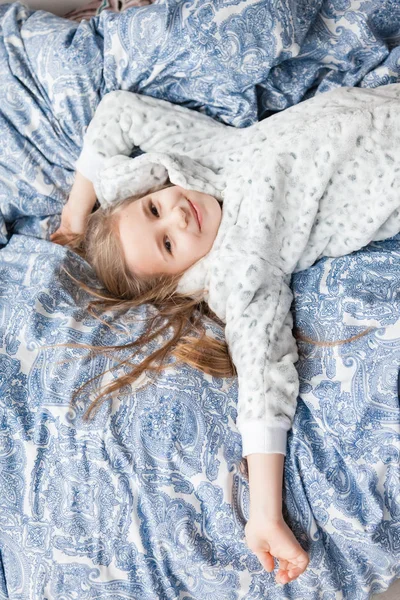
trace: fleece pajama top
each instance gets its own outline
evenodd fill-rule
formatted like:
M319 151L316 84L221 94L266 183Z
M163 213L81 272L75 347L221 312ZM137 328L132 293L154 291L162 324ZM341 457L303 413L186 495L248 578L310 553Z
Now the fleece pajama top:
M226 340L237 371L239 388L237 425L243 441L243 456L253 453L286 453L286 439L295 411L299 385L295 363L298 357L290 309L293 296L289 286L292 273L307 268L322 256L337 257L359 249L373 240L382 240L400 231L400 83L374 89L342 88L309 99L244 129L231 128L195 111L153 98L124 91L111 92L103 98L85 135L82 153L76 164L76 169L93 182L99 201L103 207L134 194L146 194L153 186L169 181L186 189L204 192L223 202L221 224L211 250L182 275L178 290L189 295L201 288L206 302L225 324ZM136 145L146 153L133 159L129 156Z

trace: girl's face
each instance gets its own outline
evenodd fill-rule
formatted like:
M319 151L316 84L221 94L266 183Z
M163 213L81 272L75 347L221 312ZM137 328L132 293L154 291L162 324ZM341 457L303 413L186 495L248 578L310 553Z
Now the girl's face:
M216 237L222 216L221 206L214 197L200 192L186 190L177 186L172 186L150 194L123 207L119 213L119 233L128 267L135 273L139 275L178 274L183 272L209 252Z

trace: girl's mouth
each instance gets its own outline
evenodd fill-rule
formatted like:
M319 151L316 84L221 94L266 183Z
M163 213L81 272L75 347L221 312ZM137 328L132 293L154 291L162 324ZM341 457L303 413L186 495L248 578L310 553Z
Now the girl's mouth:
M200 233L201 231L202 217L199 208L193 203L189 200L188 200L199 228Z

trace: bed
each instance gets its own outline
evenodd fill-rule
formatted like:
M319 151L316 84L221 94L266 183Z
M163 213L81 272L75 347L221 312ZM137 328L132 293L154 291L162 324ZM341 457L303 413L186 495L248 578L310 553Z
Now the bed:
M398 48L400 13L396 2L321 1L271 4L265 1L181 2L168 0L117 12L105 11L83 22L68 20L18 4L0 6L0 128L2 139L0 153L0 600L138 599L143 600L283 600L365 600L387 589L400 575L400 414L399 399L400 327L399 311L400 235L339 259L324 259L293 277L293 311L299 342L300 395L285 462L284 515L297 537L310 554L310 566L301 578L285 586L278 586L245 545L244 528L248 514L248 478L236 424L237 380L212 378L190 367L172 362L159 379L150 374L105 403L90 424L81 419L92 396L104 385L123 372L123 367L111 369L70 409L71 394L85 382L115 366L127 353L90 359L84 349L44 347L63 342L123 345L139 335L148 306L106 319L114 329L87 314L88 296L67 277L63 268L93 286L100 286L88 264L68 249L49 242L49 235L56 228L73 179L73 165L79 154L83 134L101 97L109 90L121 88L160 97L200 110L232 126L243 127L312 96L342 85L378 86L399 81ZM216 324L206 322L212 336L223 333ZM336 342L355 336L351 343Z

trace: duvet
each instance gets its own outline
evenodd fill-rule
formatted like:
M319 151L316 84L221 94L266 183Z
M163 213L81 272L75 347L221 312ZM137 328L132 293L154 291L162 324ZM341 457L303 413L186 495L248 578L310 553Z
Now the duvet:
M63 342L123 345L138 336L149 307L106 318L114 329L94 319L86 312L88 297L65 275L64 268L91 285L100 286L88 264L69 250L49 242L72 183L74 163L79 154L83 134L102 95L120 87L161 97L204 111L231 125L243 126L314 93L323 93L332 85L380 85L396 80L396 4L387 19L380 3L368 3L306 2L302 19L295 17L295 3L282 3L276 13L263 2L162 2L117 14L107 13L78 25L42 12L31 12L19 4L0 6L0 282L0 599L90 599L191 600L332 599L366 600L400 577L400 410L397 384L400 360L399 282L400 276L400 236L370 246L350 256L323 260L292 277L293 311L299 346L300 396L285 462L284 510L286 519L312 559L304 576L284 587L275 584L273 574L266 573L244 542L244 527L248 514L248 479L236 425L237 381L221 380L172 362L159 379L150 374L105 403L91 422L81 420L92 396L124 368L118 365L126 351L91 359L83 348L47 347ZM345 69L345 47L361 69L353 83L331 68L323 81L321 68L331 35L320 25L346 18L349 25L340 41L343 52L337 62ZM71 394L84 383L110 369L70 407ZM291 68L303 72L302 90L290 95ZM257 28L261 13L272 27ZM212 335L223 334L216 324L208 323ZM196 31L196 45L187 44L192 31Z

